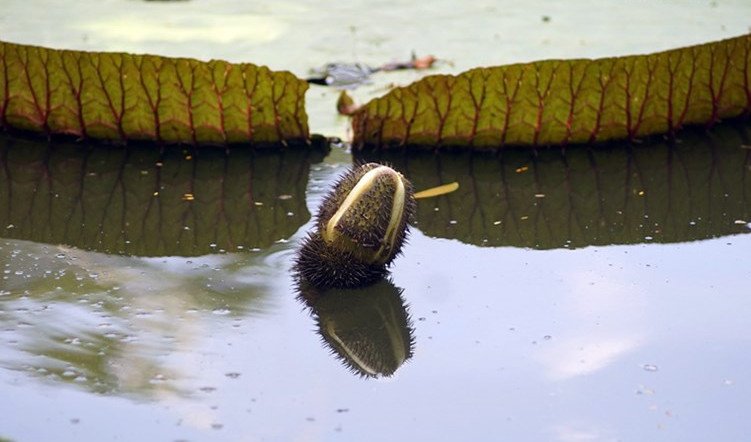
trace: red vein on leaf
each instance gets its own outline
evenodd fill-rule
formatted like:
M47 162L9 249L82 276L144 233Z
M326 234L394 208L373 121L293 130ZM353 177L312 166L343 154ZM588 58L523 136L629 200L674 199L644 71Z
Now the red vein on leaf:
M676 86L676 73L678 72L682 57L683 52L670 52L667 56L668 85L667 106L667 113L668 133L673 136L677 128L676 129L674 118L674 90ZM675 60L675 64L673 64L673 56L677 56L677 60Z
M712 102L712 113L706 125L710 126L719 121L721 113L720 104L724 90L728 69L728 62L727 57L719 57L719 60L715 60L716 51L714 46L710 46L710 57L711 61L709 69L709 90ZM722 69L717 90L715 90L715 69L717 68ZM724 61L721 67L719 64Z
M480 113L485 101L486 93L486 86L488 79L488 75L485 75L482 71L478 71L478 73L482 78L481 87L481 91L479 99L475 94L473 90L471 78L467 80L467 85L470 97L472 101L475 112L471 118L473 122L469 138L469 147L474 148L474 140L477 133L477 129L479 122Z
M559 64L554 64L551 72L548 77L548 81L543 92L540 92L540 73L539 69L535 69L536 85L535 91L536 90L538 101L537 108L538 106L536 121L535 125L533 129L534 133L532 143L533 147L538 145L539 135L542 129L543 121L543 114L545 110L545 100L549 97L552 84L556 77Z
M0 61L2 68L2 75L3 82L2 86L3 94L3 98L0 104L0 125L5 128L9 127L8 126L6 116L9 99L9 84L8 69L6 57L6 47L0 45Z
M161 65L157 66L156 63L151 62L154 70L153 79L156 86L156 98L152 97L147 86L145 77L146 73L146 63L155 59L148 56L143 56L137 64L139 77L139 83L146 99L148 105L151 110L154 127L154 132L152 135L158 143L162 143L159 108L161 98L160 93L161 89L160 84L160 77Z
M231 69L231 65L227 64L225 67L222 78L223 87L221 91L217 85L216 76L216 69L211 68L211 85L216 98L216 103L220 126L219 129L225 144L227 141L227 135L225 127L224 110L222 95L226 89L227 78L228 74Z
M83 115L83 108L81 98L81 93L83 86L83 76L80 63L80 56L74 53L69 53L72 66L67 63L65 57L61 57L63 72L66 76L72 97L76 105L76 109L71 109L79 125L79 131L74 131L76 135L83 138L87 137L86 127ZM78 80L77 85L74 80L74 76L71 72L73 68L77 68Z
M106 120L101 120L93 122L93 123L102 125L119 133L121 132L118 122L118 115L109 93L106 88L106 81L102 74L101 61L102 54L98 54L94 53L89 57L90 63L94 69L95 77L99 82L101 93L106 102L101 104L109 109L115 122L115 126ZM96 98L92 99L97 102Z
M192 91L194 76L194 71L187 61L188 65L188 69L190 70L190 81L191 79L190 87L186 87L185 82L182 75L180 75L179 66L175 66L177 83L179 89L185 99L185 103L188 117L187 126L190 132L191 141L195 146L196 142L196 138L193 115Z
M589 144L595 142L601 129L602 117L604 110L604 104L607 92L607 88L609 85L612 78L612 70L616 63L611 64L611 70L606 74L599 70L598 82L600 86L600 96L597 109L595 109L596 115L594 126L590 132ZM593 64L590 61L590 66Z
M30 99L25 99L25 101L29 102L36 111L36 119L31 115L27 115L26 118L40 127L41 129L46 131L46 127L44 127L45 117L38 100L37 93L33 85L31 75L29 71L29 51L34 48L29 48L29 50L19 50L18 55L19 63L22 67L29 93L32 95ZM49 74L44 70L44 76Z
M568 64L570 73L569 76L569 89L571 97L569 107L569 111L566 123L565 123L567 131L562 144L567 145L572 135L572 128L574 123L576 104L576 100L581 93L581 89L583 84L586 72L584 69L576 82L576 86L574 89L573 84L575 76L575 63L569 61Z

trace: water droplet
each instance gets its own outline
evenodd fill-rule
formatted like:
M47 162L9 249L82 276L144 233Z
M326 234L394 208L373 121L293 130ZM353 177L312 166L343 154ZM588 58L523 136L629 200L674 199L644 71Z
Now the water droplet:
M166 378L163 374L159 373L152 377L149 381L150 384L160 384L165 382Z

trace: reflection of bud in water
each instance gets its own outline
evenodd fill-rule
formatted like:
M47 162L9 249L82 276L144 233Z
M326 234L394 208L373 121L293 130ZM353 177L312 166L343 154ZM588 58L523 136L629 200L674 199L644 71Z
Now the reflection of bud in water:
M390 376L412 355L413 339L413 330L407 309L401 296L402 290L397 288L391 282L384 279L364 288L352 289L330 289L325 291L305 290L301 293L301 298L310 308L317 320L320 335L325 343L353 372L366 377Z
M399 173L389 167L375 163L369 163L354 167L335 184L333 189L325 198L317 214L316 230L306 238L299 253L295 269L303 280L316 287L355 287L365 285L385 276L387 267L399 253L406 237L408 227L414 216L415 204L411 183Z

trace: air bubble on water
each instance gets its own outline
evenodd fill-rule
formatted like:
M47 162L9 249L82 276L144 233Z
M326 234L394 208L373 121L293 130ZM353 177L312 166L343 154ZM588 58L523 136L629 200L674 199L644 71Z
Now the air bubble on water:
M642 364L642 369L646 371L652 372L656 372L660 369L659 368L657 365L648 363L646 364Z
M166 382L167 378L163 374L159 373L158 373L149 380L149 383L154 384L158 384Z
M66 258L66 254L61 252L61 253L56 254L55 257L59 259L64 259Z

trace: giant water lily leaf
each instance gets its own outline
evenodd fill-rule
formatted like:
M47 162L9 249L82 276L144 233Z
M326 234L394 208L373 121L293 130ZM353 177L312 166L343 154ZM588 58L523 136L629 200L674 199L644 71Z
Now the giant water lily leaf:
M751 111L751 34L727 40L647 55L597 59L551 60L497 67L472 69L457 76L443 75L430 76L408 86L396 88L384 96L371 101L355 112L353 120L354 146L361 148L384 148L407 145L424 146L454 146L478 148L498 148L515 145L538 146L596 142L617 139L632 139L658 133L672 133L689 123L707 125Z
M598 245L683 242L751 232L751 133L747 124L724 124L716 126L709 135L700 130L685 130L680 143L656 142L643 145L634 145L624 141L603 149L568 149L563 156L560 151L542 150L535 155L525 150L508 150L499 158L482 153L459 152L440 155L417 152L407 154L387 151L369 152L359 159L387 161L410 178L417 189L427 188L455 180L461 184L456 192L434 198L418 200L417 227L427 235L455 239L481 246L507 246L539 249L574 248Z
M273 72L267 68L244 63L234 64L219 60L204 62L193 59L119 53L102 53L52 49L0 42L0 125L10 128L56 134L69 134L77 137L123 141L132 140L150 140L165 143L215 144L248 143L256 145L303 142L309 137L304 101L307 83L288 72Z
M317 150L291 149L266 151L202 149L186 152L176 147L166 149L164 153L144 146L129 146L124 149L97 148L85 144L37 143L25 138L16 139L0 136L0 237L20 239L51 244L63 244L106 253L145 256L194 256L223 251L234 251L268 247L276 241L290 238L310 217L305 200L310 164L321 160L323 154Z

